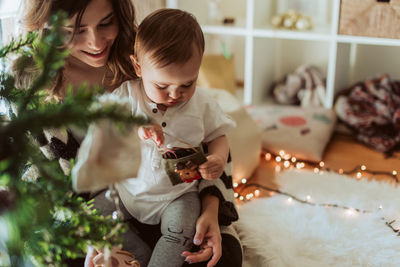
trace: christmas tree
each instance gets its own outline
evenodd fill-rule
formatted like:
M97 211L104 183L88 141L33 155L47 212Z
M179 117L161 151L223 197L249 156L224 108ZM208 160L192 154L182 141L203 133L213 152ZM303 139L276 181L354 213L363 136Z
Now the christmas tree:
M71 184L71 177L64 174L57 161L52 161L46 158L32 140L46 128L68 127L72 125L87 129L89 124L101 119L109 119L121 125L131 125L144 123L144 119L132 117L117 105L110 105L100 108L87 108L95 106L97 100L96 93L102 89L88 91L84 85L73 93L70 89L62 102L56 103L47 101L48 93L45 89L49 87L68 56L68 51L62 48L64 43L62 27L65 15L59 14L51 18L49 30L42 34L32 33L13 41L8 45L0 49L0 59L8 58L13 55L21 59L18 68L25 72L26 62L33 61L38 71L33 82L25 90L16 89L13 74L1 72L0 99L6 102L8 107L15 107L7 118L0 114L0 266L63 266L64 259L84 256L86 247L91 244L100 247L120 243L119 236L122 230L120 221L98 215L98 211L91 209L91 201L87 202L81 197L73 192ZM22 179L24 172L29 164L37 168L39 175L36 179Z

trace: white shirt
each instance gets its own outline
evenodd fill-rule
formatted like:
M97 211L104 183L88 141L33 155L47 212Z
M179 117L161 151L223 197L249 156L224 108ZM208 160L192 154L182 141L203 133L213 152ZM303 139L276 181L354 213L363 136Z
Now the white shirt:
M157 109L157 104L151 101L145 93L140 80L127 81L112 93L122 98L128 97L132 107L132 116L142 115L150 118L163 127L164 135L164 145L174 147L188 147L187 143L194 147L200 146L201 142L209 142L227 133L231 128L235 127L235 122L223 112L217 103L200 88L196 88L195 93L189 101L168 108L164 113ZM141 154L142 158L141 163L137 177L128 179L115 185L126 208L135 218L144 223L151 224L159 224L161 214L171 201L188 192L197 191L198 181L173 185L162 166L161 161L161 153L151 139L142 142Z

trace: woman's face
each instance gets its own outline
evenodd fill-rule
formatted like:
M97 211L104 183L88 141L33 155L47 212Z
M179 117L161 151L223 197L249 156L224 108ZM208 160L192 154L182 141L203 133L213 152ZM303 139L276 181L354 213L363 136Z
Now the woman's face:
M118 34L118 30L119 30L117 18L115 18L112 5L109 0L91 0L82 16L81 22L74 37L69 47L71 50L71 55L84 63L93 67L101 67L106 65L113 43ZM64 28L71 33L74 28L77 15L75 15Z

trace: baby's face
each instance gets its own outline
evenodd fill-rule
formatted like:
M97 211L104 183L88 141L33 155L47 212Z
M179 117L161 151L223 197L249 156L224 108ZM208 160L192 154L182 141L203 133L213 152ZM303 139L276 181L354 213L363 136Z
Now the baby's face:
M171 107L187 101L192 97L195 91L196 83L198 77L202 56L196 52L185 64L171 64L161 68L154 66L146 53L142 58L141 56L140 65L140 70L138 74L142 79L145 92L149 99L155 103L163 105L167 107Z

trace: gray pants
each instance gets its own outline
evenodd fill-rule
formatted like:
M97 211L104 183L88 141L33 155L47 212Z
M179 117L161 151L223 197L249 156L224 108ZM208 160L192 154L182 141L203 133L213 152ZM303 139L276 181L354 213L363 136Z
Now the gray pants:
M201 205L199 199L198 192L189 192L181 196L170 203L161 216L161 221L160 225L161 235L155 246L153 251L145 241L140 238L136 230L130 225L124 235L123 249L132 253L142 266L155 267L163 266L174 267L182 267L185 258L180 255L183 251L192 249L192 243L195 232L196 221L200 214ZM104 216L111 215L116 209L115 204L105 197L105 191L94 198L94 207L100 211ZM126 209L120 200L120 208L124 216L124 221L129 222L131 219L135 220L132 216Z

